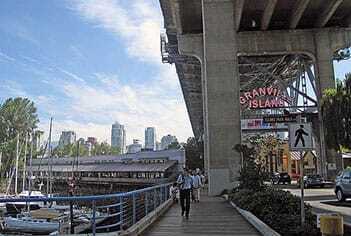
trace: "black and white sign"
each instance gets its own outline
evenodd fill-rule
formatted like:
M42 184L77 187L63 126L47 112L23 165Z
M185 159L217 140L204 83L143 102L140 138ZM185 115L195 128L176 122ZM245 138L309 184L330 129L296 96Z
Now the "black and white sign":
M263 117L263 121L266 123L295 123L297 120L297 116L293 114L289 114L291 115L271 115Z
M304 151L313 149L312 136L312 128L311 123L297 123L295 124L289 124L289 146L291 151Z

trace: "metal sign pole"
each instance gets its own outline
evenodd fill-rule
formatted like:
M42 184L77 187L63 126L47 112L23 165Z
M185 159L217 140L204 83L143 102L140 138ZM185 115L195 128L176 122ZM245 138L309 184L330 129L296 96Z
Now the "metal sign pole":
M305 217L304 200L304 174L303 151L300 151L300 174L301 176L300 181L301 195L300 199L301 217L301 226L303 227L305 223Z

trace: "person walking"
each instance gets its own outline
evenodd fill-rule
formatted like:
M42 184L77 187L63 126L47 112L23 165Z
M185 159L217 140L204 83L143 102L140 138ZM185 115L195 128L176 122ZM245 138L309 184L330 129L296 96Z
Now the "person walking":
M174 203L178 203L179 197L179 191L178 184L175 182L170 188L170 197L171 195Z
M192 177L193 179L193 192L194 200L195 202L199 202L200 200L200 190L203 184L202 185L201 177L199 172L198 172Z
M196 201L194 191L194 186L192 186L190 194L191 194L191 201L194 202ZM189 170L190 176L192 179L194 184L194 176L196 175L195 170Z
M179 175L177 181L178 186L179 185L180 192L180 196L181 214L183 217L185 213L186 219L189 219L190 205L190 195L193 184L193 180L190 175L189 171L186 169L184 169L184 172Z

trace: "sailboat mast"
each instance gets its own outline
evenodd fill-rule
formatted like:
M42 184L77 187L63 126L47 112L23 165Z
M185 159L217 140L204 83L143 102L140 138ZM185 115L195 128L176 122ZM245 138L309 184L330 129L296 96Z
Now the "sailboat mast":
M19 154L19 133L17 134L16 149L16 156L15 171L15 193L17 196L18 192L18 170Z
M0 151L0 170L1 172L2 162L2 151ZM2 177L0 173L0 179Z
M27 144L28 138L28 134L26 131L25 138L25 142L24 157L23 173L22 176L22 191L26 190L25 189L26 177L27 177L26 173L27 157Z
M50 122L49 139L49 144L48 142L49 149L48 166L48 171L47 188L47 195L49 195L52 191L52 182L51 184L52 178L52 171L51 154L51 142L52 126L52 122L53 118L51 116Z
M34 137L34 133L32 132L30 136L31 140L30 149L30 153L29 166L30 172L28 184L28 189L30 195L31 193L31 188L33 175L32 164L33 148Z

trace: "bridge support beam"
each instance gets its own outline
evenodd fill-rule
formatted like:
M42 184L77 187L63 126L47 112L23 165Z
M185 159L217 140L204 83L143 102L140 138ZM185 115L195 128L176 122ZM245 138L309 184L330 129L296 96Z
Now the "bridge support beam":
M207 151L208 167L209 183L209 195L218 195L225 189L233 188L239 172L241 158L239 153L234 150L234 146L241 143L240 112L239 93L240 89L238 69L237 48L237 38L236 27L234 17L234 3L230 0L202 0L204 60L202 64L203 68L205 97L204 105L206 108L205 124L207 136L205 139L205 144Z

